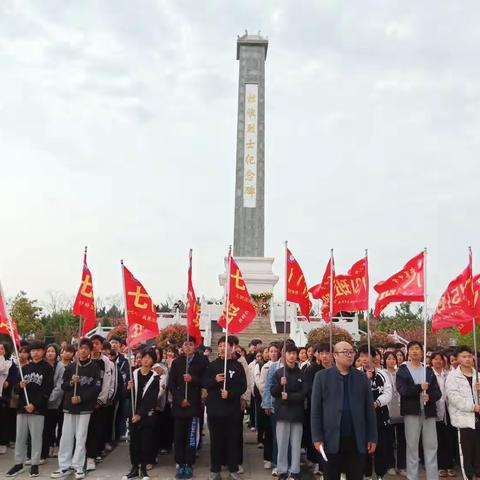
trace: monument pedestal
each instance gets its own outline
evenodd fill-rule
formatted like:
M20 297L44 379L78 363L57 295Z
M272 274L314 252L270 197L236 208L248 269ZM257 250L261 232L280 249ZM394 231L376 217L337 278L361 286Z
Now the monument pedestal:
M249 293L273 292L274 286L278 283L279 277L273 273L273 267L274 257L235 257L236 262L246 283ZM273 303L273 295L270 301L270 314L264 317L257 316L255 320L243 333L245 339L250 335L249 339L263 337L267 334L276 334L276 330ZM219 282L221 286L225 288L227 276L226 271L219 275ZM228 259L225 257L225 269L227 270L228 263Z
M247 285L250 294L264 292L273 292L273 288L277 284L279 277L273 273L273 267L274 257L235 257L235 260ZM225 287L227 271L219 275L219 282L222 287ZM225 259L225 265L227 268L227 259Z

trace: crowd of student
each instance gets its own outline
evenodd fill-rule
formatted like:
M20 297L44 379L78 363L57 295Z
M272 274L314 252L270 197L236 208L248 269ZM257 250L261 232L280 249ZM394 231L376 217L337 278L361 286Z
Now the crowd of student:
M0 454L6 454L8 444L15 444L15 464L6 475L10 477L18 475L30 464L30 477L39 476L39 467L49 457L58 457L58 468L50 474L52 478L62 478L73 474L76 479L84 478L118 442L128 440L131 467L124 480L149 479L149 470L173 449L178 479L191 479L206 418L210 436L210 480L220 480L222 467L227 468L230 480L239 480L243 471L243 432L247 414L249 428L256 433L258 447L263 455L264 467L283 480L300 478L300 463L305 462L319 479L338 480L343 475L352 480L398 474L416 480L422 465L428 480L456 476L456 466L467 479L480 478L480 407L477 396L480 391L472 353L466 346L427 354L428 366L423 368L423 346L417 342L410 342L407 347L376 349L362 345L357 350L347 342L338 342L331 353L329 345L320 344L299 348L290 340L263 345L261 340L252 340L247 351L240 346L236 336L219 339L217 358L211 359L212 349L198 347L192 339L166 349L147 347L137 350L130 364L124 341L116 336L107 341L101 335L80 339L77 346L22 342L17 360L13 358L5 345L0 344Z

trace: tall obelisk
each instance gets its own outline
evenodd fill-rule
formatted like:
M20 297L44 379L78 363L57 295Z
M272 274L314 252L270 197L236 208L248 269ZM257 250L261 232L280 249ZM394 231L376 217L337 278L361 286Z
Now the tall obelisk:
M258 35L249 35L247 31L244 35L237 38L237 58L239 65L238 109L236 163L235 209L233 254L237 257L264 257L264 234L265 226L264 221L265 153L265 63L268 45L268 40Z

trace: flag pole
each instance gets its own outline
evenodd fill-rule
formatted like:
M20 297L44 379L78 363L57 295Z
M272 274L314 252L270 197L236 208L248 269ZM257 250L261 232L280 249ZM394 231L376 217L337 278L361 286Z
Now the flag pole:
M188 343L190 339L189 336L189 327L188 314L189 316L188 309L188 304L189 300L188 298L189 290L187 287L187 309L186 330L186 340ZM192 248L190 248L189 253L189 280L192 273L192 260L193 252ZM189 364L187 355L185 354L186 364L185 369L186 367L185 374L188 374ZM188 382L185 382L185 401L187 401L188 391ZM196 303L196 298L195 301Z
M367 286L367 309L365 313L365 317L367 325L367 343L369 362L370 370L373 366L373 362L371 354L371 333L370 329L369 308L369 281L368 258L368 249L365 249L366 267L366 273L368 285Z
M477 346L476 329L475 314L472 317L472 333L473 337L474 357L474 361L476 376L475 382L478 384L479 380L478 367L478 355ZM471 283L472 295L472 300L473 302L475 297L474 293L473 274L472 275ZM469 252L470 264L472 264L472 249L469 245ZM477 389L477 404L479 401L479 393Z
M427 312L427 249L425 246L424 251L424 262L423 266L424 280L424 360L423 358L424 364L424 383L427 383L426 376L426 372L427 364L426 366L427 356L427 321L428 317Z
M78 376L79 364L79 359L78 355L79 345L82 333L83 325L83 320L81 314L79 317L79 328L77 345L76 360L75 372L75 376ZM85 268L86 261L87 255L87 246L85 246L84 251L84 261L83 268ZM75 383L74 386L74 391L73 396L76 397L77 387L77 383Z
M333 248L331 249L330 266L330 306L329 310L330 322L329 340L330 346L330 354L333 361L333 293L334 289L333 278Z
M229 296L230 290L230 279L231 271L230 267L231 263L232 248L231 245L229 246L228 257L226 287L226 293L225 291L226 298L226 302L225 319L226 323L225 328L225 342L224 369L224 373L223 390L226 390L227 368L227 363L228 341L228 334L229 320L230 294Z
M0 295L3 300L5 307L5 311L7 318L8 325L14 349L15 355L17 359L21 380L23 383L24 379L22 368L20 364L20 361L18 349L14 332L11 318L6 309L6 303L4 294L3 289L0 282ZM27 406L30 402L29 401L28 394L26 388L23 389L25 396Z
M282 358L284 366L284 371L283 376L286 377L286 351L287 329L287 309L288 287L288 241L285 241L285 291L284 314L284 323L283 328L284 332L283 345L283 349ZM283 391L286 392L286 385L283 386Z
M131 351L129 335L128 307L127 302L126 290L125 279L124 264L122 258L121 263L122 278L124 295L125 315L126 326L127 334L127 348L129 371L130 375L130 379L132 382L132 388L130 389L131 395L132 419L135 414L136 405L135 404L135 400L133 371L131 363Z

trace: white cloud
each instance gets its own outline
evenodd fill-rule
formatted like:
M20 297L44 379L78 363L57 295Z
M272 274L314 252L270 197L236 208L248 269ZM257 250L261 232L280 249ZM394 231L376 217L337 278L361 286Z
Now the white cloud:
M466 261L466 247L479 237L478 212L480 70L476 61L480 7L474 2L382 2L375 0L346 5L335 1L198 2L190 1L20 2L11 0L0 5L0 200L2 207L0 277L11 294L22 288L42 299L49 289L73 292L77 289L83 245L89 244L97 294L106 295L120 291L119 261L122 257L158 299L184 292L186 285L186 258L189 247L195 248L195 279L198 293L221 296L217 282L227 245L232 242L238 65L235 56L235 37L246 29L270 36L267 66L266 254L277 256L276 270L281 273L282 241L287 237L311 284L320 279L332 245L336 249L338 270L345 269L370 248L372 283L390 274L426 245L430 247L431 304Z

